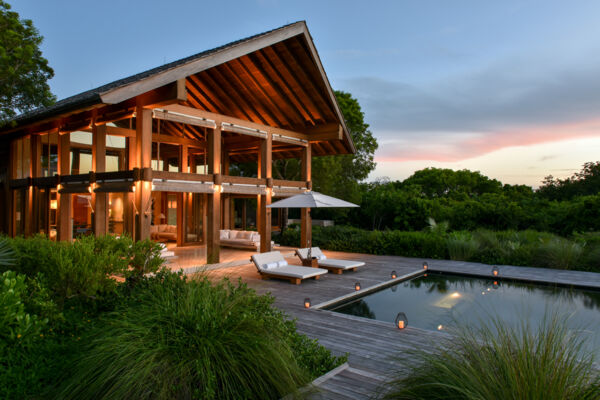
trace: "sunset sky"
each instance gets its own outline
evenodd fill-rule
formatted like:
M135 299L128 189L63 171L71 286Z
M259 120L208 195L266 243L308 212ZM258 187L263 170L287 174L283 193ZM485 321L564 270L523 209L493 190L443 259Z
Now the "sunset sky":
M548 173L563 178L578 170L584 162L600 159L600 1L512 1L492 2L470 1L289 1L265 0L240 2L164 1L8 0L23 18L30 18L45 38L42 48L56 74L50 85L59 99L191 54L298 20L306 20L333 88L351 92L359 101L381 147L376 154L377 168L369 179L385 176L402 180L416 170L430 166L476 170L507 183L520 183L537 186Z

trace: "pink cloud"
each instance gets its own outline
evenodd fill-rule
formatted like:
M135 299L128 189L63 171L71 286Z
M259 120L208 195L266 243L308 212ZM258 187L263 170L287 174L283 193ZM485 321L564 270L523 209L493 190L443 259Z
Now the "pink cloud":
M412 138L396 142L391 141L381 145L376 155L376 161L385 162L417 161L422 160L445 162L455 162L479 156L508 147L517 146L525 146L580 138L600 136L600 118L580 122L545 126L525 127L493 132L484 132L472 134L464 134L456 132L449 132L445 134L434 134L430 136L425 132L418 138Z

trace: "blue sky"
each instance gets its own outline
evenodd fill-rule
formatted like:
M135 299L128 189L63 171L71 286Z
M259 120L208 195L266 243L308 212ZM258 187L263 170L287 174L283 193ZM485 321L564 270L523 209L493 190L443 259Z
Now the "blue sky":
M473 169L508 183L523 183L535 186L548 174L565 178L581 167L582 162L600 160L600 29L598 21L600 3L595 1L512 1L492 2L470 1L288 1L266 0L240 2L150 1L19 0L12 5L24 18L30 18L46 39L42 48L56 74L50 85L60 99L140 71L297 20L306 20L332 85L357 97L381 146L375 157L379 165L370 178L404 179L415 170L429 166Z

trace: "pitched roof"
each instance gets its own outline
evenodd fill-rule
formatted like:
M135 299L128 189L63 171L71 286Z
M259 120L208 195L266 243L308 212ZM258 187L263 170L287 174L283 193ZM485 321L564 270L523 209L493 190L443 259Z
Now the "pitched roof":
M120 88L142 80L162 72L164 72L221 51L286 28L297 24L306 23L303 21L298 21L261 33L201 52L145 71L125 78L120 79L87 91L68 97L57 102L51 106L38 108L28 112L21 114L14 119L19 125L23 125L41 120L56 115L61 114L102 103L101 95L112 90Z
M293 38L303 38L304 48L311 60L315 73L315 79L320 79L320 91L327 105L323 104L332 119L341 125L344 137L333 148L324 142L330 149L319 151L324 154L339 154L339 151L354 153L355 147L346 126L334 93L330 85L307 27L305 21L299 21L284 26L239 40L178 60L163 65L104 85L61 100L49 107L41 108L22 114L14 119L18 127L8 125L0 129L6 133L18 131L27 127L39 126L43 123L61 118L67 115L104 105L119 104L145 93L218 66Z

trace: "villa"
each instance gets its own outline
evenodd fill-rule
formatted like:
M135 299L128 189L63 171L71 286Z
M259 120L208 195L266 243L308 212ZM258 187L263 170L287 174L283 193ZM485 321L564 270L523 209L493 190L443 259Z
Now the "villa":
M44 234L55 240L69 241L81 234L130 234L136 241L149 238L179 247L194 245L205 247L207 263L219 263L222 230L255 227L259 234L237 233L261 252L271 251L271 232L280 216L267 207L275 197L283 197L311 190L311 157L353 153L355 149L332 90L305 22L299 22L190 56L64 99L49 107L24 114L0 130L0 177L2 184L0 230L10 236ZM301 159L302 172L301 181L277 180L272 175L272 160L295 158ZM310 210L303 209L301 215L302 247L307 247L311 236ZM256 163L256 173L251 176L234 176L230 174L239 163Z

